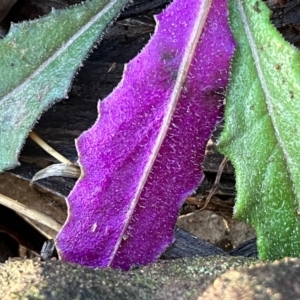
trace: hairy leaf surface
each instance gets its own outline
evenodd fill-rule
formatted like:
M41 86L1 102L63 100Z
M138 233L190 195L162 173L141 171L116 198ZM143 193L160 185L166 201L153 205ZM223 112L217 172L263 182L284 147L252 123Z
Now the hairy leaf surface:
M54 101L67 96L71 80L90 48L113 18L129 0L92 0L65 10L53 11L46 17L12 26L9 33L0 43L0 72L1 76L0 85L0 171L16 166L18 154L26 137L38 118Z
M173 230L180 208L185 198L193 192L203 178L201 167L206 143L213 129L222 116L223 95L228 81L229 65L234 49L234 43L227 22L227 5L225 0L214 0L211 8L211 0L175 0L157 19L158 24L153 38L140 54L127 65L122 81L112 94L99 104L99 118L92 128L82 134L78 140L77 144L83 175L69 196L69 219L57 238L57 245L61 259L93 267L105 267L109 266L126 269L134 265L142 265L156 260L165 249L172 243L174 235Z
M236 171L237 199L234 216L253 225L257 233L259 254L261 259L274 259L286 256L300 256L300 216L299 212L300 178L300 133L299 129L300 117L300 52L286 42L270 23L270 11L261 1L251 0L244 1L238 0L231 0L230 5L232 30L238 45L238 49L234 59L231 82L226 101L225 128L219 142L219 149L232 161Z

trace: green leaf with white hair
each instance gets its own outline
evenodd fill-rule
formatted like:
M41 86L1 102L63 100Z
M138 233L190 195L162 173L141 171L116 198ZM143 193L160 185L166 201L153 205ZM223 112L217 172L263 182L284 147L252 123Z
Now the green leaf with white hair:
M91 0L64 10L54 10L47 16L39 19L18 24L13 24L9 33L0 43L0 72L1 76L0 85L0 172L16 166L19 152L28 134L41 114L56 101L66 97L75 73L92 46L103 32L129 0Z
M262 1L252 0L230 0L230 13L231 25L238 48L233 62L231 81L226 100L225 127L219 142L219 150L230 158L236 171L237 202L235 208L235 217L250 223L255 229L257 234L259 255L261 259L277 259L285 256L300 257L300 122L300 52L283 39L279 32L270 23L271 12Z

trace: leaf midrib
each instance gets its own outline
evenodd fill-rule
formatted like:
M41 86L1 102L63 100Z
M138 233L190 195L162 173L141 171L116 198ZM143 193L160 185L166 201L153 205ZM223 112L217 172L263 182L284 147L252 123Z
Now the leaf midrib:
M108 266L111 265L116 255L122 241L123 236L125 233L129 224L144 187L147 181L161 147L166 136L181 94L182 88L187 78L197 45L204 28L213 0L203 0L190 36L188 46L184 53L177 75L176 81L170 99L169 103L166 109L167 112L163 119L162 124L154 145L152 149L154 149L144 169L135 194L125 218L126 221L124 225L121 233L113 251L109 259Z

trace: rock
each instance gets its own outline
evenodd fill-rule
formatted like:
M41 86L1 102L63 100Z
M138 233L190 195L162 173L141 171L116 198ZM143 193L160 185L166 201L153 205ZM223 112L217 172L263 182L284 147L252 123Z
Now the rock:
M270 299L274 300L285 299L300 299L300 283L299 279L300 275L300 259L285 258L285 259L273 262L274 263L260 263L249 267L229 271L219 277L203 294L199 299L220 300L218 299L227 300L254 299Z

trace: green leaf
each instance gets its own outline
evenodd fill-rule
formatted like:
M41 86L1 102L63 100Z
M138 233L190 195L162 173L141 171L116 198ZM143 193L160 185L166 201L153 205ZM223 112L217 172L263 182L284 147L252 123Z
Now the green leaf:
M0 172L6 169L14 167L17 163L18 154L26 137L40 115L46 109L57 100L66 97L72 79L77 69L93 44L119 11L127 4L130 0L92 0L79 6L75 6L65 10L52 11L48 16L40 19L12 26L10 31L6 38L0 41L0 72L1 76L0 85Z
M299 205L300 185L300 76L300 54L294 47L287 43L270 23L270 11L261 1L249 0L245 1L237 0L232 0L230 4L232 30L239 46L233 62L231 82L226 101L225 128L219 142L219 150L231 159L236 171L237 200L235 210L235 216L239 219L251 223L257 231L259 255L261 259L274 259L286 256L300 256L300 209Z

